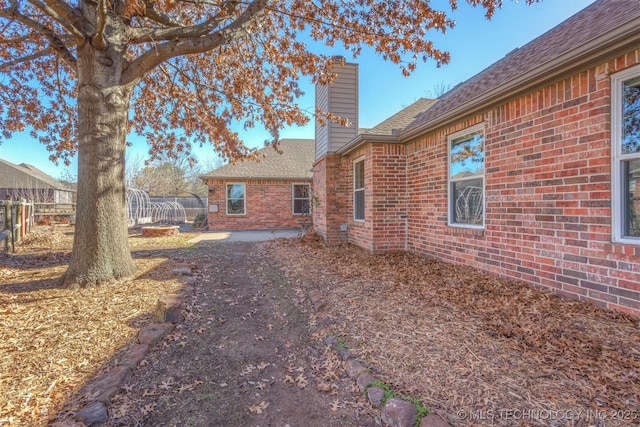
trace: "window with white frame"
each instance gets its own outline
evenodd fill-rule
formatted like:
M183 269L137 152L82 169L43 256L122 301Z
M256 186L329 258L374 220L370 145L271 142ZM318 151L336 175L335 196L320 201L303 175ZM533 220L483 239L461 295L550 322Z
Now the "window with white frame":
M612 139L612 183L613 187L612 202L612 224L613 240L618 242L640 244L640 66L636 66L612 75Z
M246 198L245 185L244 183L228 183L226 187L226 197L227 215L245 215L245 202Z
M359 221L364 221L365 217L365 177L364 158L355 161L353 166L354 182L354 220Z
M474 228L483 228L484 222L484 125L480 124L448 136L449 190L448 194L449 214L448 221L450 226L456 226Z
M292 196L293 214L310 214L310 184L293 184L292 191Z

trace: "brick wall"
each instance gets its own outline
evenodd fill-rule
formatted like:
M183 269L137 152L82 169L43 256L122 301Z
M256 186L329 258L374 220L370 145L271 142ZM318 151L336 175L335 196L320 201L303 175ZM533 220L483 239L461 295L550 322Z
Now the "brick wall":
M347 162L339 156L332 153L321 158L313 167L313 191L317 202L313 208L313 214L314 230L330 245L347 242L347 233L340 230L340 226L347 223L348 214L347 209L348 201L351 196L348 178L343 174L350 173L345 166Z
M406 164L405 147L401 145L376 143L367 145L361 149L349 155L341 178L351 184L350 194L347 200L349 216L349 242L369 250L375 253L400 250L404 250L406 245L406 212L407 208L406 173ZM364 157L365 167L365 222L353 220L353 167L354 161Z
M640 50L521 97L499 107L407 144L408 233L407 244L409 250L456 263L464 263L489 272L550 289L563 296L592 302L597 305L640 316L640 246L611 244L611 219L610 74L638 63ZM485 151L486 219L484 231L447 227L447 135L480 122L485 122Z
M373 225L373 252L379 252L404 250L406 245L407 210L406 165L405 147L402 145L376 144L371 146L371 184L372 188L369 193L372 199L371 208L372 214L371 221Z
M269 229L295 229L300 228L303 222L311 221L311 215L294 215L292 205L292 184L311 183L311 181L295 180L297 181L277 180L237 180L209 180L209 205L218 205L218 213L208 212L208 230L246 230ZM226 215L226 183L245 183L245 215Z

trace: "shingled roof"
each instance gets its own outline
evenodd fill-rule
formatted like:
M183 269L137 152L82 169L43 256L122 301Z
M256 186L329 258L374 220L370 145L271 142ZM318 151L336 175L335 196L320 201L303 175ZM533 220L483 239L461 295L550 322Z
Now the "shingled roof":
M416 120L419 115L424 112L438 101L435 99L420 98L415 102L377 125L370 129L366 129L361 131L362 134L380 135L386 135L390 136L398 133Z
M259 162L247 160L233 164L228 164L200 176L201 178L234 179L267 179L308 180L312 178L312 168L315 157L315 143L313 139L284 139L279 142L279 149L283 154L279 153L271 147L266 147L257 151L265 156L260 158Z
M24 163L17 165L5 160L0 159L0 188L13 189L36 189L59 190L69 190L61 183L40 170L31 165Z
M622 52L631 48L637 48L640 41L640 8L637 0L599 0L522 47L507 54L504 58L468 80L458 85L441 97L437 103L422 114L405 130L406 138L413 137L417 132L427 131L435 126L445 125L448 120L455 120L466 114L472 114L547 83L586 69L593 64L611 59Z

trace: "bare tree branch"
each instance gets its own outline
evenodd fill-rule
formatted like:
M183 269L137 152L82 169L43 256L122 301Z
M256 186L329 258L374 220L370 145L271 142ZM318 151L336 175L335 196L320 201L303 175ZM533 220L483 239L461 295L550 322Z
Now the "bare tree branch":
M34 30L47 39L50 43L50 47L60 54L60 55L75 71L77 67L77 61L75 57L68 49L64 42L53 30L42 24L17 12L16 4L15 1L13 6L9 8L0 10L0 17L15 20Z
M221 12L217 15L200 24L186 27L164 15L160 17L163 21L157 21L149 15L154 13L153 4L147 7L146 17L147 17L159 23L172 27L173 28L137 28L130 31L130 43L143 43L153 41L161 41L200 37L209 33L220 25L221 23L230 18L230 14L237 5L237 1L225 2L221 7Z
M45 50L29 55L6 62L0 64L0 71L11 67L21 63L28 62L32 60L36 59L52 54L53 50L51 49L45 49Z
M161 41L200 37L207 34L218 26L224 19L217 17L207 20L201 24L188 27L156 28L135 28L130 31L130 43L144 43L152 41Z
M106 24L108 11L107 6L107 0L98 0L98 8L97 27L95 36L93 38L93 46L99 49L106 49L106 41L104 37L104 32Z
M172 40L153 47L132 62L123 74L122 83L126 85L135 81L141 78L148 72L160 64L174 57L184 55L200 53L206 52L224 44L229 43L234 40L245 34L244 29L247 25L258 13L266 8L268 0L254 0L237 19L222 29L205 36L185 39Z
M160 24L165 25L169 27L181 27L180 23L174 20L168 15L160 11L156 10L154 2L150 1L145 1L146 10L145 17L151 20Z
M15 45L23 42L27 40L32 36L29 35L25 35L20 37L12 39L7 39L3 37L0 36L0 43L8 45Z
M78 39L82 39L86 37L88 28L86 22L81 15L64 3L56 0L45 0L44 3L39 0L28 0L31 4L53 18Z

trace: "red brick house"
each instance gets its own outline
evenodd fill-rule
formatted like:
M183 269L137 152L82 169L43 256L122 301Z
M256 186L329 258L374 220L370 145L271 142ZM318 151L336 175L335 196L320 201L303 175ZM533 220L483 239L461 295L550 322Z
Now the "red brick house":
M228 230L297 229L311 223L310 210L310 201L312 178L312 168L314 157L314 140L306 139L283 139L279 144L280 153L269 146L258 151L262 156L259 161L246 161L225 165L201 176L208 186L209 211L208 216L208 229L217 231Z
M434 102L422 100L371 130L357 134L357 65L336 63L337 80L331 85L316 88L317 105L350 118L354 126L345 129L334 124L316 129L316 156L313 168L313 186L319 205L313 212L315 230L330 244L350 242L374 252L404 250L474 267L510 279L553 290L557 294L640 316L640 9L636 0L600 0L456 87Z

